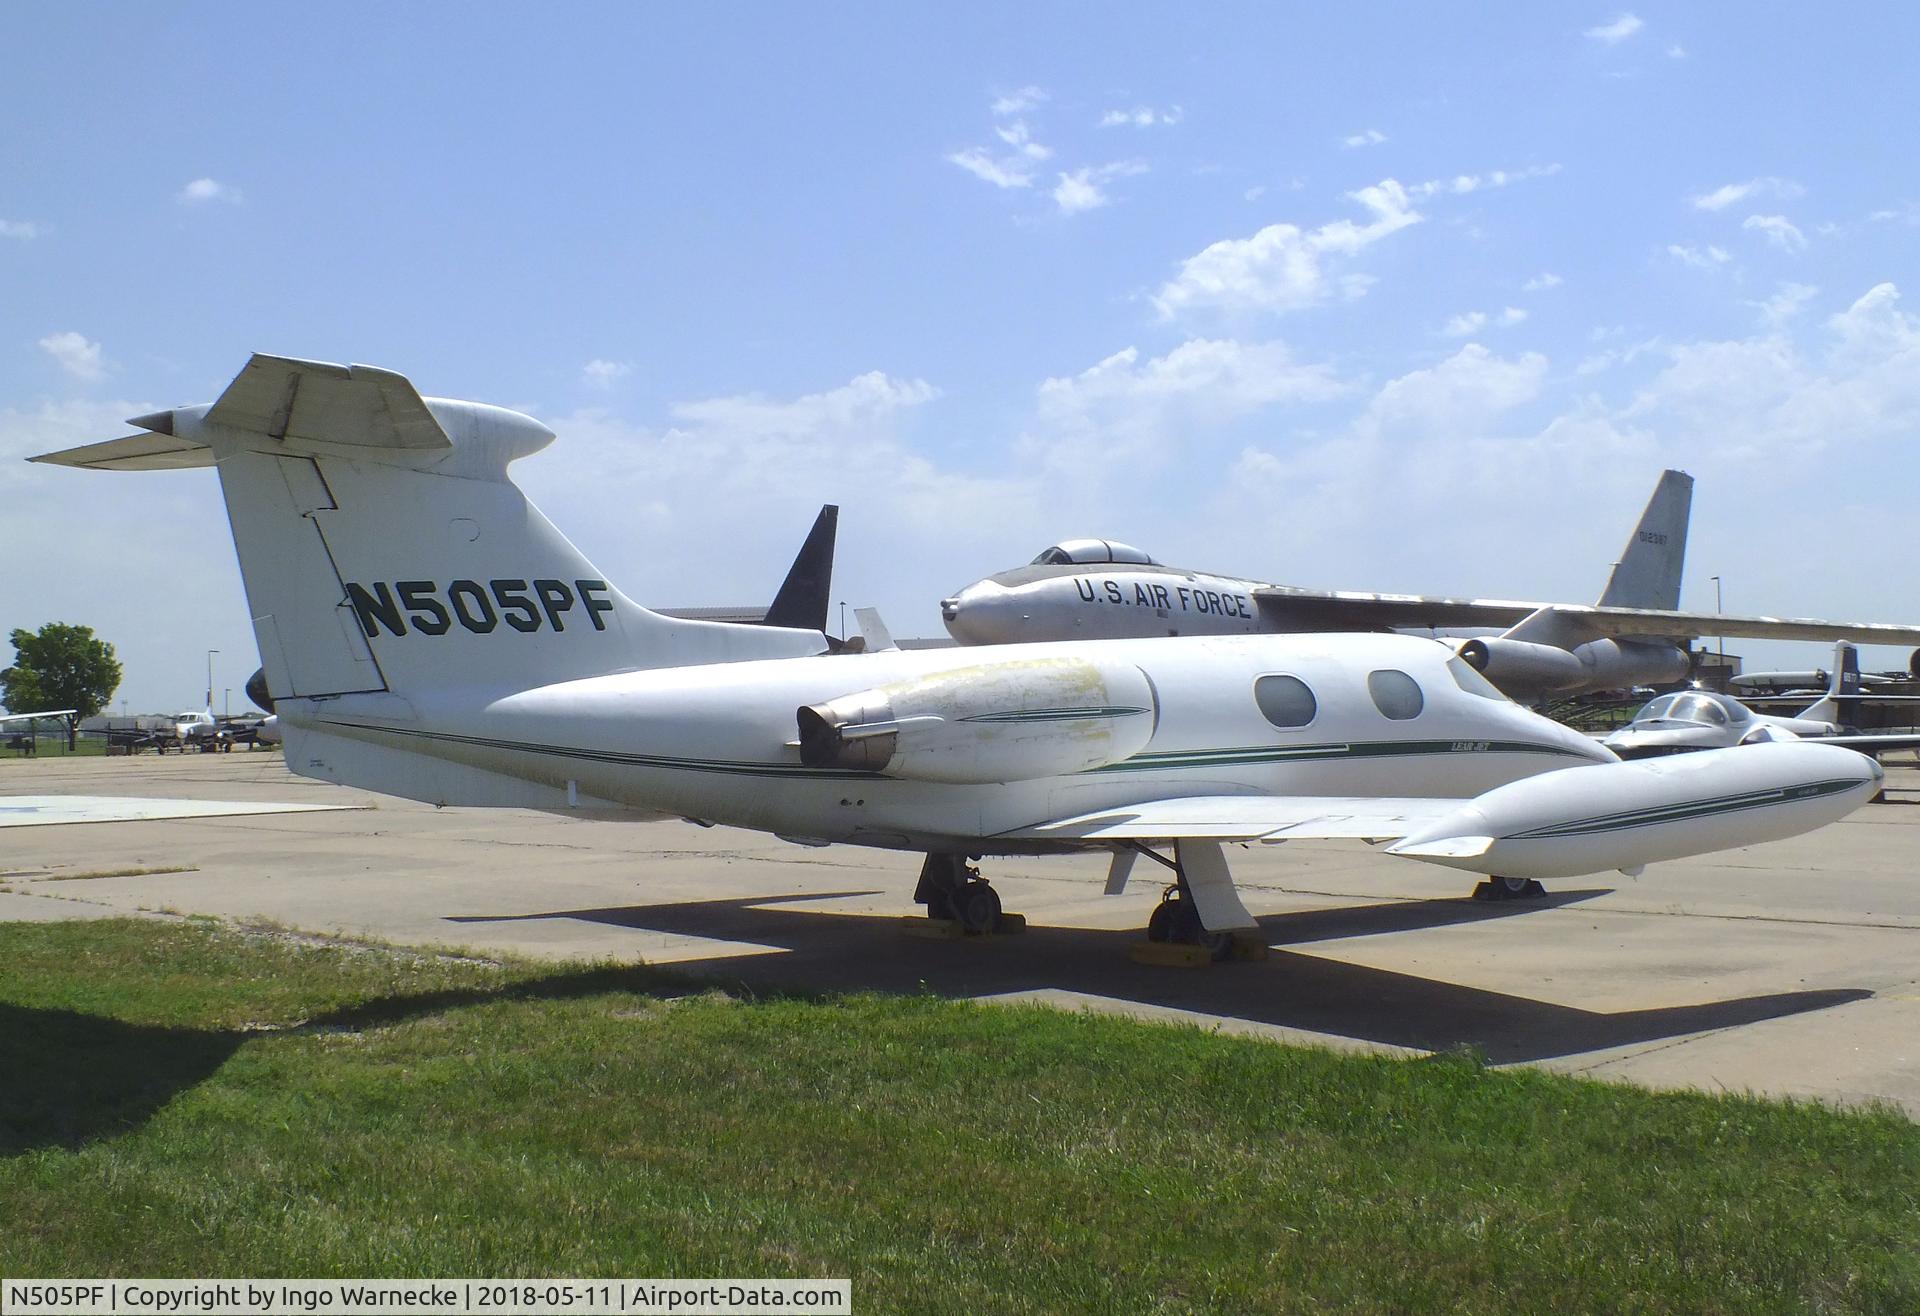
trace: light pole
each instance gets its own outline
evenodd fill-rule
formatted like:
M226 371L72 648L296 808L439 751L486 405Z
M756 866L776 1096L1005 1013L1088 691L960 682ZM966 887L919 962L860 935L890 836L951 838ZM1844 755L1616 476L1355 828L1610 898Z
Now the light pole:
M214 686L213 675L213 657L221 651L217 649L208 649L207 654L207 685L206 706L210 713L211 699L211 693Z
M1723 611L1722 602L1722 581L1720 575L1715 575L1709 578L1714 583L1716 592L1716 615L1720 615ZM1719 655L1722 667L1724 667L1724 636L1719 636L1718 641Z

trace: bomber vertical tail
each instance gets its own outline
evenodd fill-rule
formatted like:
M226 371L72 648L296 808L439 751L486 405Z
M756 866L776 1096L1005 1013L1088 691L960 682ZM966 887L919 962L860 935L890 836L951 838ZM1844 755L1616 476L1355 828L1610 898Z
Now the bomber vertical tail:
M1601 596L1598 606L1639 608L1672 611L1678 609L1688 527L1693 478L1682 471L1668 469L1662 475Z

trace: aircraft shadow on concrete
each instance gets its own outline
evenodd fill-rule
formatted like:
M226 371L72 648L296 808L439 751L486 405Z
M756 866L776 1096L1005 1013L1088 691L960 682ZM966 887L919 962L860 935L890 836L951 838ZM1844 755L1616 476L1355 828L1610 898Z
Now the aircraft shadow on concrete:
M567 970L494 988L456 989L376 998L331 1010L284 1029L212 1029L134 1024L83 1012L0 1003L0 1158L47 1147L77 1149L95 1141L137 1131L177 1096L209 1079L244 1045L307 1032L355 1032L498 1000L572 999L614 991L639 992L665 999L692 991L685 978L645 966Z
M877 894L860 891L450 918L468 924L559 918L774 947L787 954L676 961L662 968L762 989L819 992L862 991L971 997L1040 990L1060 990L1429 1051L1474 1046L1496 1064L1576 1055L1823 1009L1872 996L1863 989L1809 990L1622 1012L1594 1011L1295 952L1290 945L1517 917L1590 899L1603 891L1561 891L1526 903L1479 904L1459 899L1404 901L1267 916L1258 920L1273 950L1265 961L1227 963L1200 970L1140 966L1126 958L1140 931L1033 926L1019 936L933 940L908 937L896 917L776 906Z

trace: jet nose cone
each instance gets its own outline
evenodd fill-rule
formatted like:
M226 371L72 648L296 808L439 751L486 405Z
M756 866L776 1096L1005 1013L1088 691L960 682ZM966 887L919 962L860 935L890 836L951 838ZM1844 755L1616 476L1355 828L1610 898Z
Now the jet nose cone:
M1009 592L998 584L982 581L968 586L941 602L942 616L950 635L963 644L990 644L1004 642L1008 639L1004 615L1010 602Z

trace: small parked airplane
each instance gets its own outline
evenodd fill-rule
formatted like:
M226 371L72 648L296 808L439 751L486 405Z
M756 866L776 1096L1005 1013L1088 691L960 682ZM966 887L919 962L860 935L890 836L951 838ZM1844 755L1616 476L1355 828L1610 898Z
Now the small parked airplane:
M532 418L494 406L422 397L405 377L385 370L255 355L217 401L136 418L142 433L34 459L105 470L217 464L273 707L295 773L437 804L518 807L727 823L809 843L841 842L925 853L916 900L973 932L1000 925L999 896L968 862L985 855L1090 850L1110 852L1109 890L1119 890L1140 853L1169 866L1174 879L1148 934L1226 955L1237 933L1256 928L1229 875L1224 844L1331 836L1391 841L1387 853L1488 875L1504 889L1793 835L1841 817L1877 791L1883 774L1871 759L1822 745L1776 743L1638 764L1509 701L1446 645L1421 637L1363 634L1250 635L835 654L820 630L679 620L640 607L606 581L508 479L508 464L547 446L555 435Z
M1920 697L1862 693L1856 648L1843 640L1836 644L1832 674L1826 694L1793 716L1780 716L1756 712L1734 697L1707 690L1689 690L1658 696L1639 710L1629 724L1605 738L1604 743L1625 760L1756 743L1813 739L1870 754L1920 747L1920 734L1855 732L1848 724L1846 704L1869 701L1879 704L1907 702L1920 706Z
M1582 692L1682 681L1691 669L1688 641L1705 635L1909 645L1920 642L1920 626L1875 625L1678 611L1693 480L1681 471L1664 472L1595 606L1318 590L1201 573L1161 565L1136 548L1103 539L1075 539L1047 548L1027 566L976 581L940 603L949 632L964 645L1142 636L1323 631L1476 629L1500 632L1455 642L1461 656L1513 698L1530 701ZM1912 657L1920 674L1920 649Z

